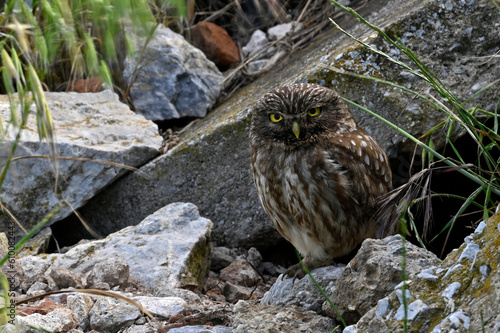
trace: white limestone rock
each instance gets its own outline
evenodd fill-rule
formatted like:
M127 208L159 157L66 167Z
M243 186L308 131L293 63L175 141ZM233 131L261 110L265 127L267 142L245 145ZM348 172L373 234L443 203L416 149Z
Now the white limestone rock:
M136 226L128 227L110 235L104 239L90 242L76 246L64 254L53 254L49 256L54 261L47 274L53 269L61 267L70 269L76 273L86 273L92 270L95 265L111 258L119 257L128 262L130 278L136 280L145 286L149 293L158 297L167 295L171 289L186 286L201 286L209 267L210 243L210 236L212 229L212 222L205 218L200 217L196 206L189 203L174 203L163 208L149 216Z
M157 156L162 140L158 133L156 125L131 111L128 106L120 102L117 95L108 90L98 93L46 93L47 102L51 112L55 131L55 155L63 159L59 159L56 164L50 159L37 157L15 160L10 165L5 180L0 189L0 198L3 204L20 222L28 231L59 205L63 205L60 209L46 225L47 226L68 216L72 211L69 206L63 203L65 199L77 210L97 193L124 173L126 169L105 162L118 163L133 167L139 167ZM21 133L21 139L15 152L15 157L50 156L48 145L39 142L34 105L31 106L26 124ZM15 127L9 126L0 148L0 169L3 169L17 133ZM6 96L0 96L0 117L6 125L11 119L10 104ZM0 231L7 229L12 220L7 214L0 213ZM16 229L16 236L24 235L20 229ZM56 177L55 168L59 171Z

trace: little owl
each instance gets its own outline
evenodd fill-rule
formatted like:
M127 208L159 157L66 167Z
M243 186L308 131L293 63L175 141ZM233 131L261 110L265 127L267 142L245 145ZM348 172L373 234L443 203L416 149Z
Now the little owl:
M254 180L262 206L281 235L294 245L303 257L305 265L310 269L329 264L332 259L346 255L365 239L374 237L378 226L374 220L377 198L391 190L391 172L386 154L368 133L357 125L347 105L335 91L315 84L296 84L271 90L260 99L254 107L250 132L251 148L251 161ZM290 269L289 274L303 277L304 273L297 264Z

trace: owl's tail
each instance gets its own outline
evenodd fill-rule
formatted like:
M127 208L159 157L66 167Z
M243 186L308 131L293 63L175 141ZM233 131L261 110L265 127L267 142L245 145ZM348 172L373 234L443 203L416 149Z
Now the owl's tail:
M392 234L401 233L408 235L409 233L407 224L409 219L414 218L409 208L415 205L418 207L424 207L423 234L424 239L427 234L432 221L432 205L430 185L433 172L444 167L434 167L424 169L413 176L404 184L377 199L377 207L380 207L375 215L375 220L378 225L377 238L382 238Z

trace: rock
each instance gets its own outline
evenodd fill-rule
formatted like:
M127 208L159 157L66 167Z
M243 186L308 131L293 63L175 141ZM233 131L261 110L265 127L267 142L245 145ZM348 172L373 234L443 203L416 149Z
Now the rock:
M204 289L204 294L210 298L211 300L223 302L226 301L225 297L223 296L224 292L225 283L220 279L218 274L210 270L208 276L205 282Z
M299 280L292 278L286 278L281 275L270 289L261 300L261 303L265 305L294 305L303 307L303 308L317 312L322 312L322 305L325 300L321 293L308 275ZM318 268L310 272L324 291L330 293L335 293L337 280L343 271L344 265L330 266Z
M57 309L60 309L64 307L62 305L49 300L47 300L38 304L30 305L25 305L20 308L19 307L20 313L25 316L27 315L38 314L45 315Z
M123 286L128 281L129 275L129 267L127 261L118 256L113 258L109 258L96 264L90 272L87 278L87 286L91 287L97 283L107 283L110 288L117 286Z
M25 276L20 288L26 291L39 279L45 279L44 275L48 268L50 267L51 263L49 260L36 256L26 256L15 261L20 264L23 269Z
M187 305L186 301L181 298L177 297L155 297L141 296L137 296L132 298L138 302L155 317L159 317L159 319L167 319L183 311Z
M67 246L61 248L59 252L60 253L65 253L69 251L72 248L79 245L87 243L91 241L90 239L81 239L75 244L74 244Z
M154 35L146 47L143 57L138 65L137 60L128 56L125 60L123 77L128 84L133 81L130 91L130 95L138 112L151 120L165 120L186 117L204 117L209 109L216 101L222 87L223 76L213 63L207 59L201 51L190 44L180 35L173 32L168 28L160 25L156 30ZM134 37L132 41L137 51L143 47L144 38Z
M26 292L27 297L31 297L43 294L49 291L50 291L50 289L47 283L36 281L38 282L33 283Z
M270 60L268 59L258 59L260 60L255 60L248 63L247 68L246 66L248 72L253 75L255 74L256 75L266 70L263 70L267 67L270 62Z
M266 35L263 31L259 30L255 30L251 37L249 41L242 49L242 53L245 57L245 60L252 58L253 60L249 62L246 66L246 70L250 75L257 74L267 66L271 57L276 53L276 47L274 46L269 47L270 43Z
M260 269L261 273L265 273L270 275L272 276L276 276L281 274L285 272L287 270L283 267L278 265L279 266L276 265L271 262L263 262L260 267Z
M230 327L218 326L197 325L195 326L186 326L177 328L173 328L169 330L169 333L232 333L233 331Z
M29 239L22 247L16 255L16 258L19 258L31 255L35 255L46 252L49 246L50 240L52 236L52 231L50 227L44 228L35 236Z
M289 23L284 23L268 29L267 36L261 30L257 30L253 33L251 38L245 47L242 48L242 53L246 56L248 60L253 59L245 66L244 73L249 76L258 76L264 72L269 71L271 67L278 63L279 60L289 53L281 49L277 52L276 46L269 46L272 41L280 40L292 31L293 22ZM303 23L297 23L294 31L299 31Z
M74 80L69 82L67 91L73 91L79 93L95 93L99 92L103 90L103 85L102 80L98 77L93 77L95 78L84 79L80 79Z
M147 333L156 332L156 331L149 323L147 324L141 325L137 325L135 324L130 326L126 328L121 332L126 333Z
M224 268L228 266L236 260L237 254L232 250L228 248L224 247L213 247L211 253L211 269L215 271L219 271Z
M187 302L190 303L197 303L201 301L201 298L195 293L189 290L178 288L172 288L170 289L165 289L161 292L156 295L159 297L168 297L181 298Z
M109 297L100 297L91 309L89 315L90 328L102 333L113 332L117 332L121 329L130 325L138 318L142 315L141 311L135 306L123 300Z
M312 311L304 310L303 308L292 306L277 307L253 305L242 306L243 301L239 301L235 306L232 328L234 333L282 332L327 333L332 332L336 325L332 319L320 316Z
M224 285L223 292L226 301L230 303L234 303L239 300L249 300L252 294L253 288L245 287L240 285L236 285L230 282L226 282Z
M350 40L338 31L332 29L285 62L278 63L272 71L236 93L226 102L179 136L180 142L167 153L141 168L153 178L147 180L136 174L127 175L95 197L80 212L91 226L105 234L139 222L149 214L171 202L186 201L196 204L201 214L214 222L213 240L216 246L266 249L282 238L275 230L260 205L250 171L248 128L252 105L267 91L278 86L300 82L314 82L336 89L342 96L364 105L418 137L447 117L425 102L389 86L350 76L345 72L328 69L325 65L333 69L346 67L360 74L372 74L421 91L429 89L420 80L406 73L399 67L374 55L362 46ZM494 55L494 45L500 45L500 35L488 27L500 21L499 12L489 0L480 0L453 7L453 12L448 12L433 1L371 0L363 10L374 13L374 8L383 4L382 9L366 18L371 22L405 37L405 41L431 70L437 73L460 66L460 60ZM355 118L381 145L393 160L401 152L413 152L414 144L395 131L359 109L352 108ZM482 63L470 61L466 64L471 75L450 73L442 82L457 89L456 98L465 101L471 96L471 88L478 82L495 82L498 67L492 62ZM387 50L382 38L353 18L348 18L342 26L368 43ZM475 43L468 48L459 48L441 53L436 60L431 56L432 52L454 44L454 40L462 40L463 27L473 27L470 40ZM494 85L469 103L487 107L500 96L500 85ZM405 59L393 48L386 51L399 59ZM436 140L436 150L444 143ZM416 113L406 111L409 104ZM398 16L393 12L398 7Z
M269 45L270 43L265 33L258 29L253 32L251 37L248 43L242 48L242 52L245 57L248 58L252 57ZM273 47L268 50L264 52L261 56L257 57L256 59L264 58L268 56L270 57L275 51L277 48Z
M104 282L97 282L90 286L91 287L94 289L105 290L111 290L111 287L108 283Z
M76 319L71 310L64 308L58 308L45 315L37 313L22 317L23 316L16 316L15 321L15 325L19 331L27 333L36 333L40 331L31 327L38 327L48 331L56 333L59 332L66 332L72 329L76 328Z
M273 41L276 40L283 38L287 33L291 32L293 22L289 22L289 23L280 24L270 28L267 30L267 34L269 38L269 40ZM294 31L296 32L300 30L302 26L302 23L297 23Z
M442 262L439 266L428 270L426 275L419 274L406 284L405 295L408 306L407 312L408 332L497 332L500 327L500 274L498 269L500 262L500 258L497 254L500 250L500 214L498 213L485 222L481 222L475 232L471 235L466 237L465 242L459 249L451 252ZM355 326L356 332L397 332L402 331L404 315L402 283L391 294L379 301L377 305L364 315ZM429 279L429 275L437 277Z
M0 196L4 205L19 221L23 221L24 228L30 230L57 206L61 205L60 209L45 226L49 225L71 214L72 210L68 205L63 203L66 199L76 210L83 205L100 190L124 174L127 170L109 163L118 163L133 167L139 167L157 155L162 141L156 125L131 111L126 105L119 102L118 96L109 90L94 94L62 93L45 93L56 133L55 154L63 158L55 162L44 158L27 158L12 162L0 191ZM35 112L33 104L14 157L50 156L49 145L39 142ZM10 125L0 149L0 169L3 167L16 134L15 129ZM0 116L6 124L10 119L10 104L6 96L0 96ZM20 238L25 234L15 226L7 214L0 213L0 232L12 224L15 229L15 236ZM57 178L54 172L54 167L58 168Z
M247 262L251 265L252 265L252 267L260 270L260 267L262 263L263 258L259 251L254 247L253 247L248 250L248 253L246 257Z
M9 285L9 290L13 291L19 287L25 278L26 276L22 266L20 264L15 257L15 251L14 251L16 243L14 238L10 232L9 237L4 233L0 231L0 259L4 258L7 255L9 255L9 259L0 267L0 271L4 273ZM3 289L3 284L0 288L0 293Z
M94 304L93 300L87 295L83 293L79 293L75 295L68 295L67 300L67 304L69 308L75 315L76 319L77 327L84 331L88 331L90 327L89 314Z
M220 271L220 278L224 281L229 282L243 286L248 287L253 287L261 278L257 271L244 259L239 259Z
M59 289L64 289L72 287L73 288L81 288L82 284L81 277L76 273L65 268L59 267L54 267L50 269L49 275L52 279Z
M213 23L205 21L199 21L191 30L191 40L193 45L203 51L209 60L213 61L218 68L222 71L224 71L236 65L240 60L239 49L229 35L226 30Z
M3 324L5 325L0 326L1 330L0 331L2 333L18 333L19 331L19 329L18 325L17 327L13 324L9 323Z
M174 203L159 210L134 227L129 227L108 236L107 238L86 243L74 247L64 254L55 254L51 255L54 261L51 270L61 267L70 269L76 273L85 273L90 271L99 263L111 258L120 257L126 261L130 269L130 278L139 281L152 295L157 296L161 295L170 289L185 286L201 286L209 267L210 237L212 223L208 220L199 216L196 206L188 203Z
M358 331L357 331L355 326L353 325L352 325L345 327L345 329L341 332L344 333L358 333Z
M354 324L380 300L390 293L402 281L403 241L400 235L394 235L381 240L375 239L368 239L363 242L361 247L356 255L345 268L337 280L335 289L326 292L347 324ZM441 261L431 252L418 247L406 241L406 274L408 279L413 279L420 271L439 265ZM338 319L336 313L329 303L323 302L323 310L329 315Z

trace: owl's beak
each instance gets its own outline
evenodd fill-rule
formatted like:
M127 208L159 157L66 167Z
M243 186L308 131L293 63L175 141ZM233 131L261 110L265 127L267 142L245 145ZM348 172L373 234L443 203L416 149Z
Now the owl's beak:
M298 140L300 133L300 127L298 123L297 122L293 122L292 129L293 132L297 138Z

